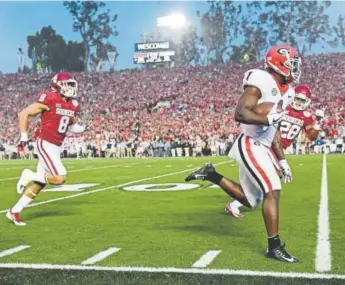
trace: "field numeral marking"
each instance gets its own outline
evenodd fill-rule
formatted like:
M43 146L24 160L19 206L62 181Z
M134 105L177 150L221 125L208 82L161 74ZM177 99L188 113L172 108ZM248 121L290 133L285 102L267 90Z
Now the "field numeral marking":
M26 249L30 247L31 246L26 245L22 245L17 247L16 247L0 252L0 258L19 252Z
M197 268L204 268L208 266L208 265L212 263L212 261L222 252L219 250L212 250L207 252L206 252L201 258L192 265L192 267Z
M83 262L82 261L82 265L91 265L102 260L119 251L122 248L118 248L114 247L115 248L110 248L104 251L102 251L98 253L92 257L88 259Z

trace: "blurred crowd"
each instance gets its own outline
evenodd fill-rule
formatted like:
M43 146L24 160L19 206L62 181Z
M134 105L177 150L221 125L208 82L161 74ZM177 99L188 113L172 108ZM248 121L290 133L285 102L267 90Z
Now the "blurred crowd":
M237 101L242 92L242 78L247 69L263 67L261 63L240 65L236 64L215 65L180 68L145 70L126 70L110 73L74 73L79 85L79 100L82 110L79 120L90 125L91 130L86 134L74 136L68 135L64 145L65 154L78 156L96 156L103 155L108 157L139 156L149 155L158 156L205 155L224 155L238 133L238 125L234 120L233 112ZM325 139L332 140L345 137L345 53L313 55L303 58L303 71L301 83L308 85L313 93L313 101L312 110L325 109L325 115L322 134ZM53 74L42 73L16 74L0 74L0 149L7 148L16 149L16 143L19 135L17 113L33 102L39 93L49 89ZM30 133L38 125L37 119L30 122Z

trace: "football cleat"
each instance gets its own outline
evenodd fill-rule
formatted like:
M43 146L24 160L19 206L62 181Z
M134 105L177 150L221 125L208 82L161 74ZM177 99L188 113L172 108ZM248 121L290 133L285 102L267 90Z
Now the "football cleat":
M232 216L236 218L242 218L244 217L243 213L242 215L238 208L234 207L231 206L231 203L228 203L225 208L225 212Z
M207 164L199 169L188 175L185 179L186 182L193 180L206 180L209 173L214 172L215 172L215 169L211 162Z
M288 253L285 249L285 244L283 244L271 250L268 249L266 254L264 255L268 258L270 258L278 260L283 262L287 262L294 263L299 261L296 257Z
M34 173L32 170L28 169L24 169L22 172L20 177L17 183L16 189L18 194L22 194L24 191L27 185L30 183L31 179L31 178Z
M6 217L10 220L17 226L26 226L26 223L21 220L19 213L14 213L10 210L6 213Z

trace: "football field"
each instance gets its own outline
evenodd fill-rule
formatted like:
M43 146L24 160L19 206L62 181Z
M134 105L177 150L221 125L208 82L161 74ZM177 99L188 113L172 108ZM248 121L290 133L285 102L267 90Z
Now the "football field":
M281 195L280 214L280 237L286 242L288 251L300 258L300 263L288 264L264 258L267 240L261 213L261 207L255 210L244 210L245 218L238 220L225 214L224 206L230 199L221 189L214 187L208 182L184 183L186 174L212 160L218 172L238 182L238 169L235 163L226 157L122 159L69 159L64 161L69 173L66 185L62 187L51 187L40 195L21 215L27 227L16 227L5 218L6 210L14 204L19 197L15 190L16 181L23 168L35 169L36 161L0 161L0 186L1 191L0 208L0 285L21 284L64 284L68 285L83 284L194 284L267 284L345 284L345 176L345 155L329 155L323 172L323 156L295 156L287 157L294 175L292 184L284 185Z

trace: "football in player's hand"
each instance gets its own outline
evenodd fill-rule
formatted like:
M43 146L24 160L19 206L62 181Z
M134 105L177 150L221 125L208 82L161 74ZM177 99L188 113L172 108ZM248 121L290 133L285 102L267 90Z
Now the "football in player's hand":
M264 116L268 115L275 104L276 103L270 102L265 102L258 104L254 107L252 111L257 114L260 115L264 115ZM283 103L282 99L281 101L278 102L277 111L279 113L284 111L282 107Z
M274 103L270 102L264 102L255 106L252 110L255 113L259 115L263 115L266 116L271 110L274 105Z
M319 132L320 131L313 128L312 128L310 129L307 131L306 130L306 135L309 140L311 141L315 141L318 138Z

